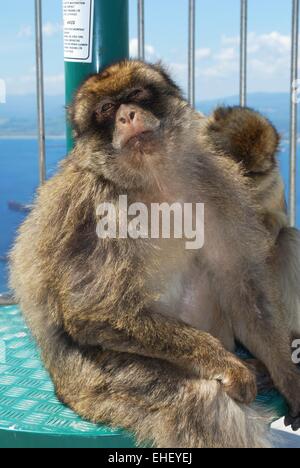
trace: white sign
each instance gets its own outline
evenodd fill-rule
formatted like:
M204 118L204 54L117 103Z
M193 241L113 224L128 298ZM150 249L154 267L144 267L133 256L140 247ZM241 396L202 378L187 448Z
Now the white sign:
M94 0L63 0L64 32L64 57L66 62L75 62L92 63L93 32L94 4Z

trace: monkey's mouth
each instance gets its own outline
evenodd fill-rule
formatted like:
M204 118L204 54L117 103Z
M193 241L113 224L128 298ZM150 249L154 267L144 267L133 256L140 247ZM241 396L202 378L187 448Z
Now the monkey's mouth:
M132 136L133 137L130 137L125 145L125 146L129 144L141 143L145 141L147 141L153 136L154 132L149 130L147 130Z
M132 136L128 139L124 146L124 148L133 149L141 149L146 145L153 142L154 137L156 132L152 130L148 130L143 132L142 132Z

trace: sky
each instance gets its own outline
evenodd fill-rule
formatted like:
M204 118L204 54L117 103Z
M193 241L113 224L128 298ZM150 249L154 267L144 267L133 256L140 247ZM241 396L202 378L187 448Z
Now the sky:
M196 79L196 97L198 101L224 97L238 94L239 80L239 28L240 0L197 0ZM249 92L289 92L290 58L291 0L249 0L248 88ZM34 0L10 0L5 2L5 14L0 15L0 79L5 80L8 95L22 95L35 93ZM145 0L146 16L146 42L147 60L152 61L162 60L168 67L179 84L186 90L187 80L188 8L188 0ZM62 0L43 0L43 18L45 70L45 83L46 93L52 95L61 95L64 91L62 14ZM130 0L130 48L132 57L137 53L137 27L136 0Z

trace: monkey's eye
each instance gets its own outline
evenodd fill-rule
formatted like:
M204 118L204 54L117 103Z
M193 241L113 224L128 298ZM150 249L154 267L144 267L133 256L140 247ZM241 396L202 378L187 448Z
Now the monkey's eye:
M129 101L130 100L134 100L141 99L145 97L147 93L146 94L146 90L138 88L139 89L135 89L130 92L127 97Z
M112 110L115 106L113 103L109 102L105 103L101 106L101 111L102 113L106 113Z
M98 104L95 110L95 114L98 120L102 122L102 121L111 117L115 109L115 103L111 100L104 100Z

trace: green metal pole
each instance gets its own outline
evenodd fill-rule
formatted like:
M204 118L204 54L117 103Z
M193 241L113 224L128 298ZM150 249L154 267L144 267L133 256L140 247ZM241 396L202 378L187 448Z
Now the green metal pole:
M128 16L128 0L90 0L85 2L86 11L84 12L85 18L85 23L87 23L87 13L90 8L89 27L93 27L90 35L91 43L91 57L89 60L83 59L66 58L69 52L65 50L65 71L66 93L66 105L68 106L72 101L75 92L82 82L90 75L98 72L110 64L129 57L129 39ZM70 8L70 2L64 0L65 43L66 48L66 28L74 24L72 18L76 16L76 11ZM71 128L67 122L67 147L69 152L73 147L73 141ZM74 32L68 32L68 39L74 37ZM79 29L75 29L75 36ZM78 22L82 21L81 17ZM80 38L76 42L80 42Z

